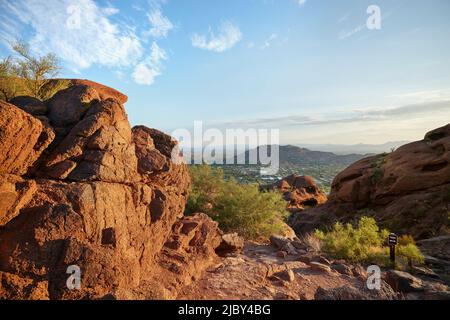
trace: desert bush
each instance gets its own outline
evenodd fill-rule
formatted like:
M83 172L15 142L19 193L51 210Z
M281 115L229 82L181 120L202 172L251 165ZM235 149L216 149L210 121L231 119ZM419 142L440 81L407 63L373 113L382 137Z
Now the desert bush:
M225 183L223 170L209 166L209 165L204 164L202 165L195 165L189 166L191 181L191 186L190 195L187 202L186 209L186 213L190 214L198 212L203 212L211 215L211 209L216 206L216 198L223 189Z
M380 229L374 219L369 217L363 216L359 221L357 228L350 224L344 225L340 223L336 223L330 231L324 231L316 230L314 236L321 241L321 250L327 255L337 259L344 259L353 262L359 262L376 263L380 265L389 265L389 249L385 244L387 238L390 232L385 229ZM423 257L411 236L406 235L399 238L399 242L396 251L398 256L407 259L410 265L414 261L419 263L423 263Z
M9 56L0 60L0 99L4 100L8 102L13 98L20 95L25 95L34 97L43 101L49 99L57 92L68 87L70 84L68 80L54 79L59 73L60 69L58 59L54 54L49 54L42 56L34 56L26 43L19 41L10 45L15 53L15 57Z
M207 214L219 223L220 228L226 232L237 232L248 239L257 240L266 239L272 234L281 232L285 227L284 219L287 217L286 204L281 195L277 192L260 192L259 188L257 184L240 184L234 179L225 180L224 175L222 170L205 165L190 166L190 171L192 182L191 193L187 205L187 213L202 212Z
M23 81L23 89L27 95L43 100L49 99L52 96L64 86L64 82L53 82L53 86L51 83L51 79L56 77L59 73L61 69L57 57L52 53L42 56L33 56L30 51L29 46L25 43L21 42L17 42L12 45L12 48L18 56L16 63L16 68L17 74Z
M322 243L322 251L331 256L338 259L344 259L356 262L361 262L379 258L380 252L379 248L381 248L389 233L387 230L380 230L373 218L366 217L362 217L359 222L357 228L355 228L350 224L346 224L336 223L329 232L325 232L317 230L315 233L316 237L320 239Z
M405 245L398 245L396 249L397 253L399 256L404 258L408 261L408 265L411 267L413 263L413 262L420 263L424 263L424 257L420 250L416 245L412 243L409 243Z
M18 95L21 90L20 84L17 80L18 76L18 71L17 67L14 63L13 59L11 57L7 57L0 60L0 99L4 100L8 102L12 99Z

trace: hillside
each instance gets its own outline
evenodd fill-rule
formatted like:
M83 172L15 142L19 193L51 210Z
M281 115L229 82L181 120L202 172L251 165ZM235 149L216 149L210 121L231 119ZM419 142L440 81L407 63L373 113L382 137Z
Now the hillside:
M364 155L356 154L338 155L331 152L317 151L312 150L291 145L279 145L279 153L280 165L284 166L289 165L303 166L320 165L335 165L346 166L364 157ZM250 154L256 152L259 156L260 147L250 150L248 150L244 153L247 165L249 162ZM267 146L269 156L270 155L272 146ZM235 157L235 161L237 162L238 157ZM259 159L258 155L258 164L260 164Z

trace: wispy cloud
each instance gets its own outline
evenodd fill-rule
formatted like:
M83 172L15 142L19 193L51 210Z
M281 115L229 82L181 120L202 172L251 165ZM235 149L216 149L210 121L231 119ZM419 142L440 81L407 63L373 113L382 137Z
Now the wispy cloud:
M308 0L296 0L299 6L303 6L307 1Z
M200 34L194 34L191 38L192 46L202 49L217 52L223 52L235 46L242 38L242 33L237 26L230 22L225 22L220 25L218 34L214 33L210 27L208 35Z
M291 115L279 117L272 117L252 119L247 119L224 123L225 126L258 127L263 128L280 128L304 126L311 126L330 125L369 122L377 122L395 119L414 119L423 115L441 117L443 112L450 115L450 99L443 101L439 101L415 104L389 108L374 108L359 110L351 110L338 114L322 114L300 115Z
M165 16L164 16L159 8L152 10L147 16L149 21L151 25L151 29L148 31L149 35L150 35L155 38L166 38L168 34L174 27L171 21Z
M143 61L137 64L132 75L133 78L136 83L144 85L152 85L157 77L161 74L162 62L168 59L165 51L161 48L160 48L156 42L153 42L151 48L151 52L149 57Z
M44 0L27 1L23 0L19 0L12 2L1 1L2 15L14 17L23 24L31 27L34 31L34 35L29 41L32 49L39 53L53 52L75 69L84 69L89 67L93 64L122 67L131 65L137 61L142 54L142 47L139 39L128 26L113 23L108 18L113 12L110 7L103 9L98 7L96 3L90 0L82 0L75 3L70 0L63 0L56 2ZM21 34L17 33L9 35L14 38L21 38Z
M350 30L341 30L338 37L340 40L344 40L358 33L366 28L366 24L362 24Z
M50 52L54 53L64 62L66 67L77 73L94 65L110 67L114 74L123 73L125 67L133 69L132 78L139 84L151 85L161 73L162 66L161 62L167 59L165 51L154 42L151 47L148 56L144 48L146 40L137 35L137 26L119 22L110 16L119 14L120 10L109 4L103 8L93 0L82 0L75 2L71 0L50 1L46 0L17 0L13 2L0 1L0 42L8 46L10 42L16 39L22 39L24 28L30 28L32 36L27 40L35 53L42 54ZM153 39L166 37L173 26L169 19L162 14L161 6L165 1L153 0L149 2L151 10L148 16L148 33Z
M263 45L261 45L260 49L264 50L272 46L273 41L275 41L278 37L279 36L275 33L273 33L264 41Z

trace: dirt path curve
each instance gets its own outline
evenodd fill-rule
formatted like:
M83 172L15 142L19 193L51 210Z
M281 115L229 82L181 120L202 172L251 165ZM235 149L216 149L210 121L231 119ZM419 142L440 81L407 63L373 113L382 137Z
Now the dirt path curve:
M279 257L275 248L270 245L264 245L248 243L241 254L231 257L221 258L216 265L208 269L195 281L180 292L178 299L212 300L225 299L236 299L240 300L253 299L263 300L268 299L293 299L297 300L314 299L314 294L319 287L326 289L355 285L360 286L365 280L361 277L357 277L341 274L328 267L321 269L301 261L301 256Z

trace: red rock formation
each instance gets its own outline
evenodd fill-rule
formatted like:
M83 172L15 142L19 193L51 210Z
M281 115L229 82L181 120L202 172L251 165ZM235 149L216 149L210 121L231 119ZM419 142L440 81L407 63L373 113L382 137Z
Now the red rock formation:
M172 161L171 155L177 153L177 142L161 132L143 127L130 128L123 105L127 97L113 89L87 81L74 80L71 87L61 91L45 103L48 113L42 118L38 119L8 103L0 102L0 144L3 151L0 157L0 296L12 299L71 299L113 297L126 299L139 298L151 298L153 290L169 290L171 298L176 296L176 290L197 275L213 261L215 248L220 244L220 232L214 222L204 215L182 218L190 181L186 165ZM69 290L66 285L67 269L71 264L81 267L81 290ZM163 276L171 281L158 283L153 280ZM179 245L171 246L177 240Z
M308 176L291 175L265 188L274 190L278 190L283 193L284 198L288 203L288 209L293 212L300 211L308 207L314 207L324 203L327 201L327 197L317 186L313 178Z
M311 210L291 219L291 223L296 231L301 233L309 231L317 226L337 220L351 220L358 211L371 211L382 224L397 233L408 233L420 239L449 233L448 216L450 204L450 124L427 133L423 140L404 145L391 153L374 156L363 159L350 166L342 172L334 179L328 203L324 206Z

